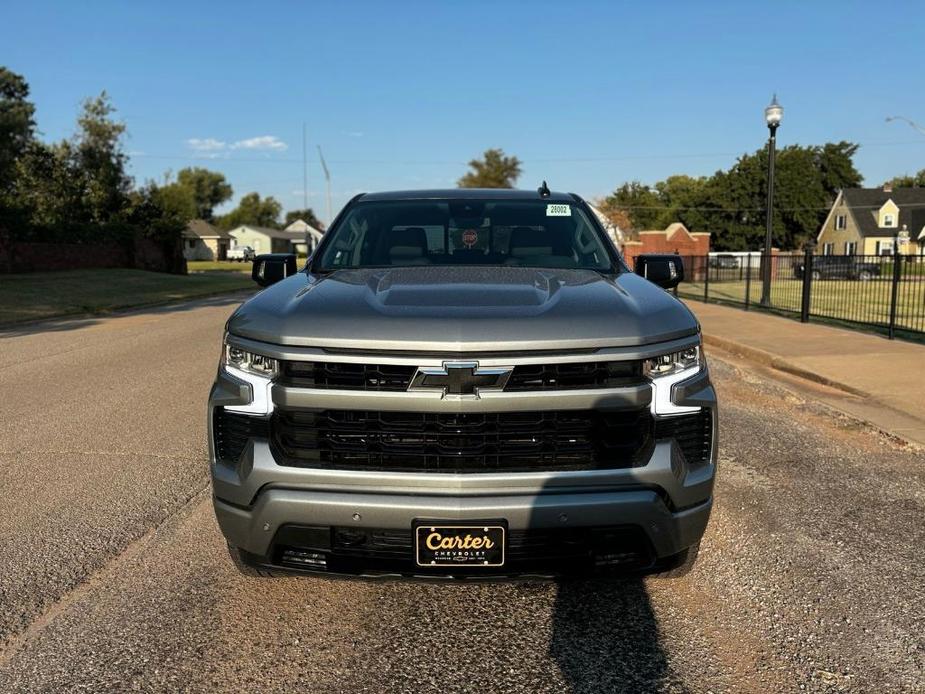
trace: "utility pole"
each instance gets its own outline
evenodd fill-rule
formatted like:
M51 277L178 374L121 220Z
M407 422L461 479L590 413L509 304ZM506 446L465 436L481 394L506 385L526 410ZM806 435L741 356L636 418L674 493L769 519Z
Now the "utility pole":
M332 220L330 177L329 171L325 162L320 145L317 145L320 161L326 180L326 222L329 226Z
M306 132L306 124L303 120L302 129L302 143L303 165L303 209L308 209L308 174L307 155Z

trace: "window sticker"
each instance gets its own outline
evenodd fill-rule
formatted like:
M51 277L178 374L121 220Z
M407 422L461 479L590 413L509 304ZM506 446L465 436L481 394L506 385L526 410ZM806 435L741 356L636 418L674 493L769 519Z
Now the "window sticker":
M571 216L571 207L567 204L547 204L546 212L546 216Z

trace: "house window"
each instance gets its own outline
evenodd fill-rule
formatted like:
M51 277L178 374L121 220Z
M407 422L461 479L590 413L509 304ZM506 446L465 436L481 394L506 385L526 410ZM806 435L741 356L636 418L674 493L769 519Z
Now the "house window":
M895 226L895 218L893 214L889 213L883 213L883 227L891 228Z
M194 240L188 240L188 248L190 249L194 249L196 245L196 241Z
M845 255L856 255L857 251L857 242L845 242Z
M835 221L835 226L836 230L845 230L847 227L847 220L846 215L837 215Z
M824 243L823 248L823 255L832 255L834 252L834 243Z
M889 256L893 255L893 241L876 241L875 248L875 254L879 256Z

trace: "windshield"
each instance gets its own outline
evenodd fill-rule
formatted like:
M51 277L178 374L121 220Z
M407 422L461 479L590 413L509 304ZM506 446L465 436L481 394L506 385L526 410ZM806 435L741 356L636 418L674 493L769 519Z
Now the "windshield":
M615 263L598 231L579 206L568 203L550 203L544 200L524 201L467 199L364 202L357 203L329 233L331 237L325 247L318 269L325 270L347 268L467 265L586 269L609 271Z

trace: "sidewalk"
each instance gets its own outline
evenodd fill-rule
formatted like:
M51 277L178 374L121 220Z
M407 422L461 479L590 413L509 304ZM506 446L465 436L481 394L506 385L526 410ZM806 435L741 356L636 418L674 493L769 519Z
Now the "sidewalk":
M925 346L881 337L861 332L796 321L767 314L688 300L688 305L701 322L705 343L758 363L844 391L845 397L834 397L831 404L884 430L925 446Z

